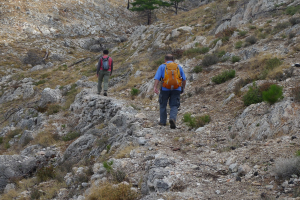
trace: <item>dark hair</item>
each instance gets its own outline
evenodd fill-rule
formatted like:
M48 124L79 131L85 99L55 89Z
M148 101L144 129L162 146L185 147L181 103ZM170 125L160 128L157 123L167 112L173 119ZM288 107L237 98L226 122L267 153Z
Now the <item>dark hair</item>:
M103 50L103 54L109 54L109 51L107 50Z
M168 54L168 55L165 56L165 60L167 61L171 61L172 60L173 61L174 60L173 55Z

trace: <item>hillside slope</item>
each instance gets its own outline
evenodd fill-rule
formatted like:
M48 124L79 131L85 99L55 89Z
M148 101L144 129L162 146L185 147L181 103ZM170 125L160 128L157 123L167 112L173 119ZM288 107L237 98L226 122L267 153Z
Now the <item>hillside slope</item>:
M0 118L0 181L1 199L118 199L123 195L125 199L276 199L299 199L300 170L299 166L299 115L300 105L299 92L300 70L295 63L299 63L300 1L281 0L269 1L260 0L240 1L208 1L192 10L173 15L167 9L156 12L158 21L149 26L137 25L141 21L135 21L135 14L126 10L126 1L64 1L30 2L22 0L17 7L12 1L1 2L1 49L0 110L2 114ZM158 96L153 93L153 78L158 66L164 62L165 53L172 53L183 68L188 78L186 90L181 96L181 105L175 130L158 125L159 111ZM95 65L103 48L109 48L115 64L115 69L110 79L108 97L96 94L97 82L95 74ZM271 85L276 85L275 92L282 91L278 99L266 98L266 92L270 92ZM22 28L13 26L17 23L23 23ZM136 95L132 93L133 88L140 92ZM186 4L195 5L192 0Z

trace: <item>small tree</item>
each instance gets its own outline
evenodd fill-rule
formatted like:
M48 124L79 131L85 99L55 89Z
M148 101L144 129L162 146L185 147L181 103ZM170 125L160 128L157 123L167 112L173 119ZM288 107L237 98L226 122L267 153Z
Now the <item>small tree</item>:
M129 10L136 11L145 11L147 13L148 23L146 24L150 25L152 21L152 11L159 8L159 7L166 6L170 6L171 4L167 2L165 2L161 0L135 0L135 2L131 3L130 3L133 7Z
M183 2L185 0L169 0L171 1L171 5L174 6L176 15L177 15L179 6L179 3Z

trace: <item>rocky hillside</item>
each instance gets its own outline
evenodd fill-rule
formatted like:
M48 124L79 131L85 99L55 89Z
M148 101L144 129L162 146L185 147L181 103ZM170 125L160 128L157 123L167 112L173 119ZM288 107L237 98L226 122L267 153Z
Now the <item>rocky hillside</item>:
M300 0L185 1L177 16L169 8L156 11L155 23L149 26L144 25L141 16L126 9L127 1L76 0L24 1L15 2L8 0L0 3L1 42L0 81L0 169L0 199L71 199L75 200L90 199L141 199L145 200L162 199L166 200L193 199L300 199L300 136L299 132L300 72L299 63L300 53ZM158 66L164 62L163 56L167 53L172 53L188 77L186 90L181 96L181 105L175 130L158 125L159 113L158 96L153 94L153 78ZM100 53L105 48L109 48L116 67L110 79L108 97L97 95L97 81L94 70Z

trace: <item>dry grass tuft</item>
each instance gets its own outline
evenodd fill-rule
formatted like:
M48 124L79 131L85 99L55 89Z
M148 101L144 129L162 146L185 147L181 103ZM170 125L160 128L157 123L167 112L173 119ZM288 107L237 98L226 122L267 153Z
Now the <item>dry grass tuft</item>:
M131 150L135 149L136 147L132 145L128 145L130 146L127 146L123 149L118 152L116 156L117 159L124 158L129 158Z
M294 157L292 158L280 158L275 161L275 166L273 170L276 175L280 178L286 179L290 178L292 174L299 175L300 173L300 157Z
M87 197L88 200L121 200L119 199L126 200L133 200L138 199L139 195L137 192L131 189L133 187L129 184L123 183L117 184L119 185L114 185L108 182L104 182L104 183L101 184L101 183L97 186L94 185L91 189L91 191L89 195Z

